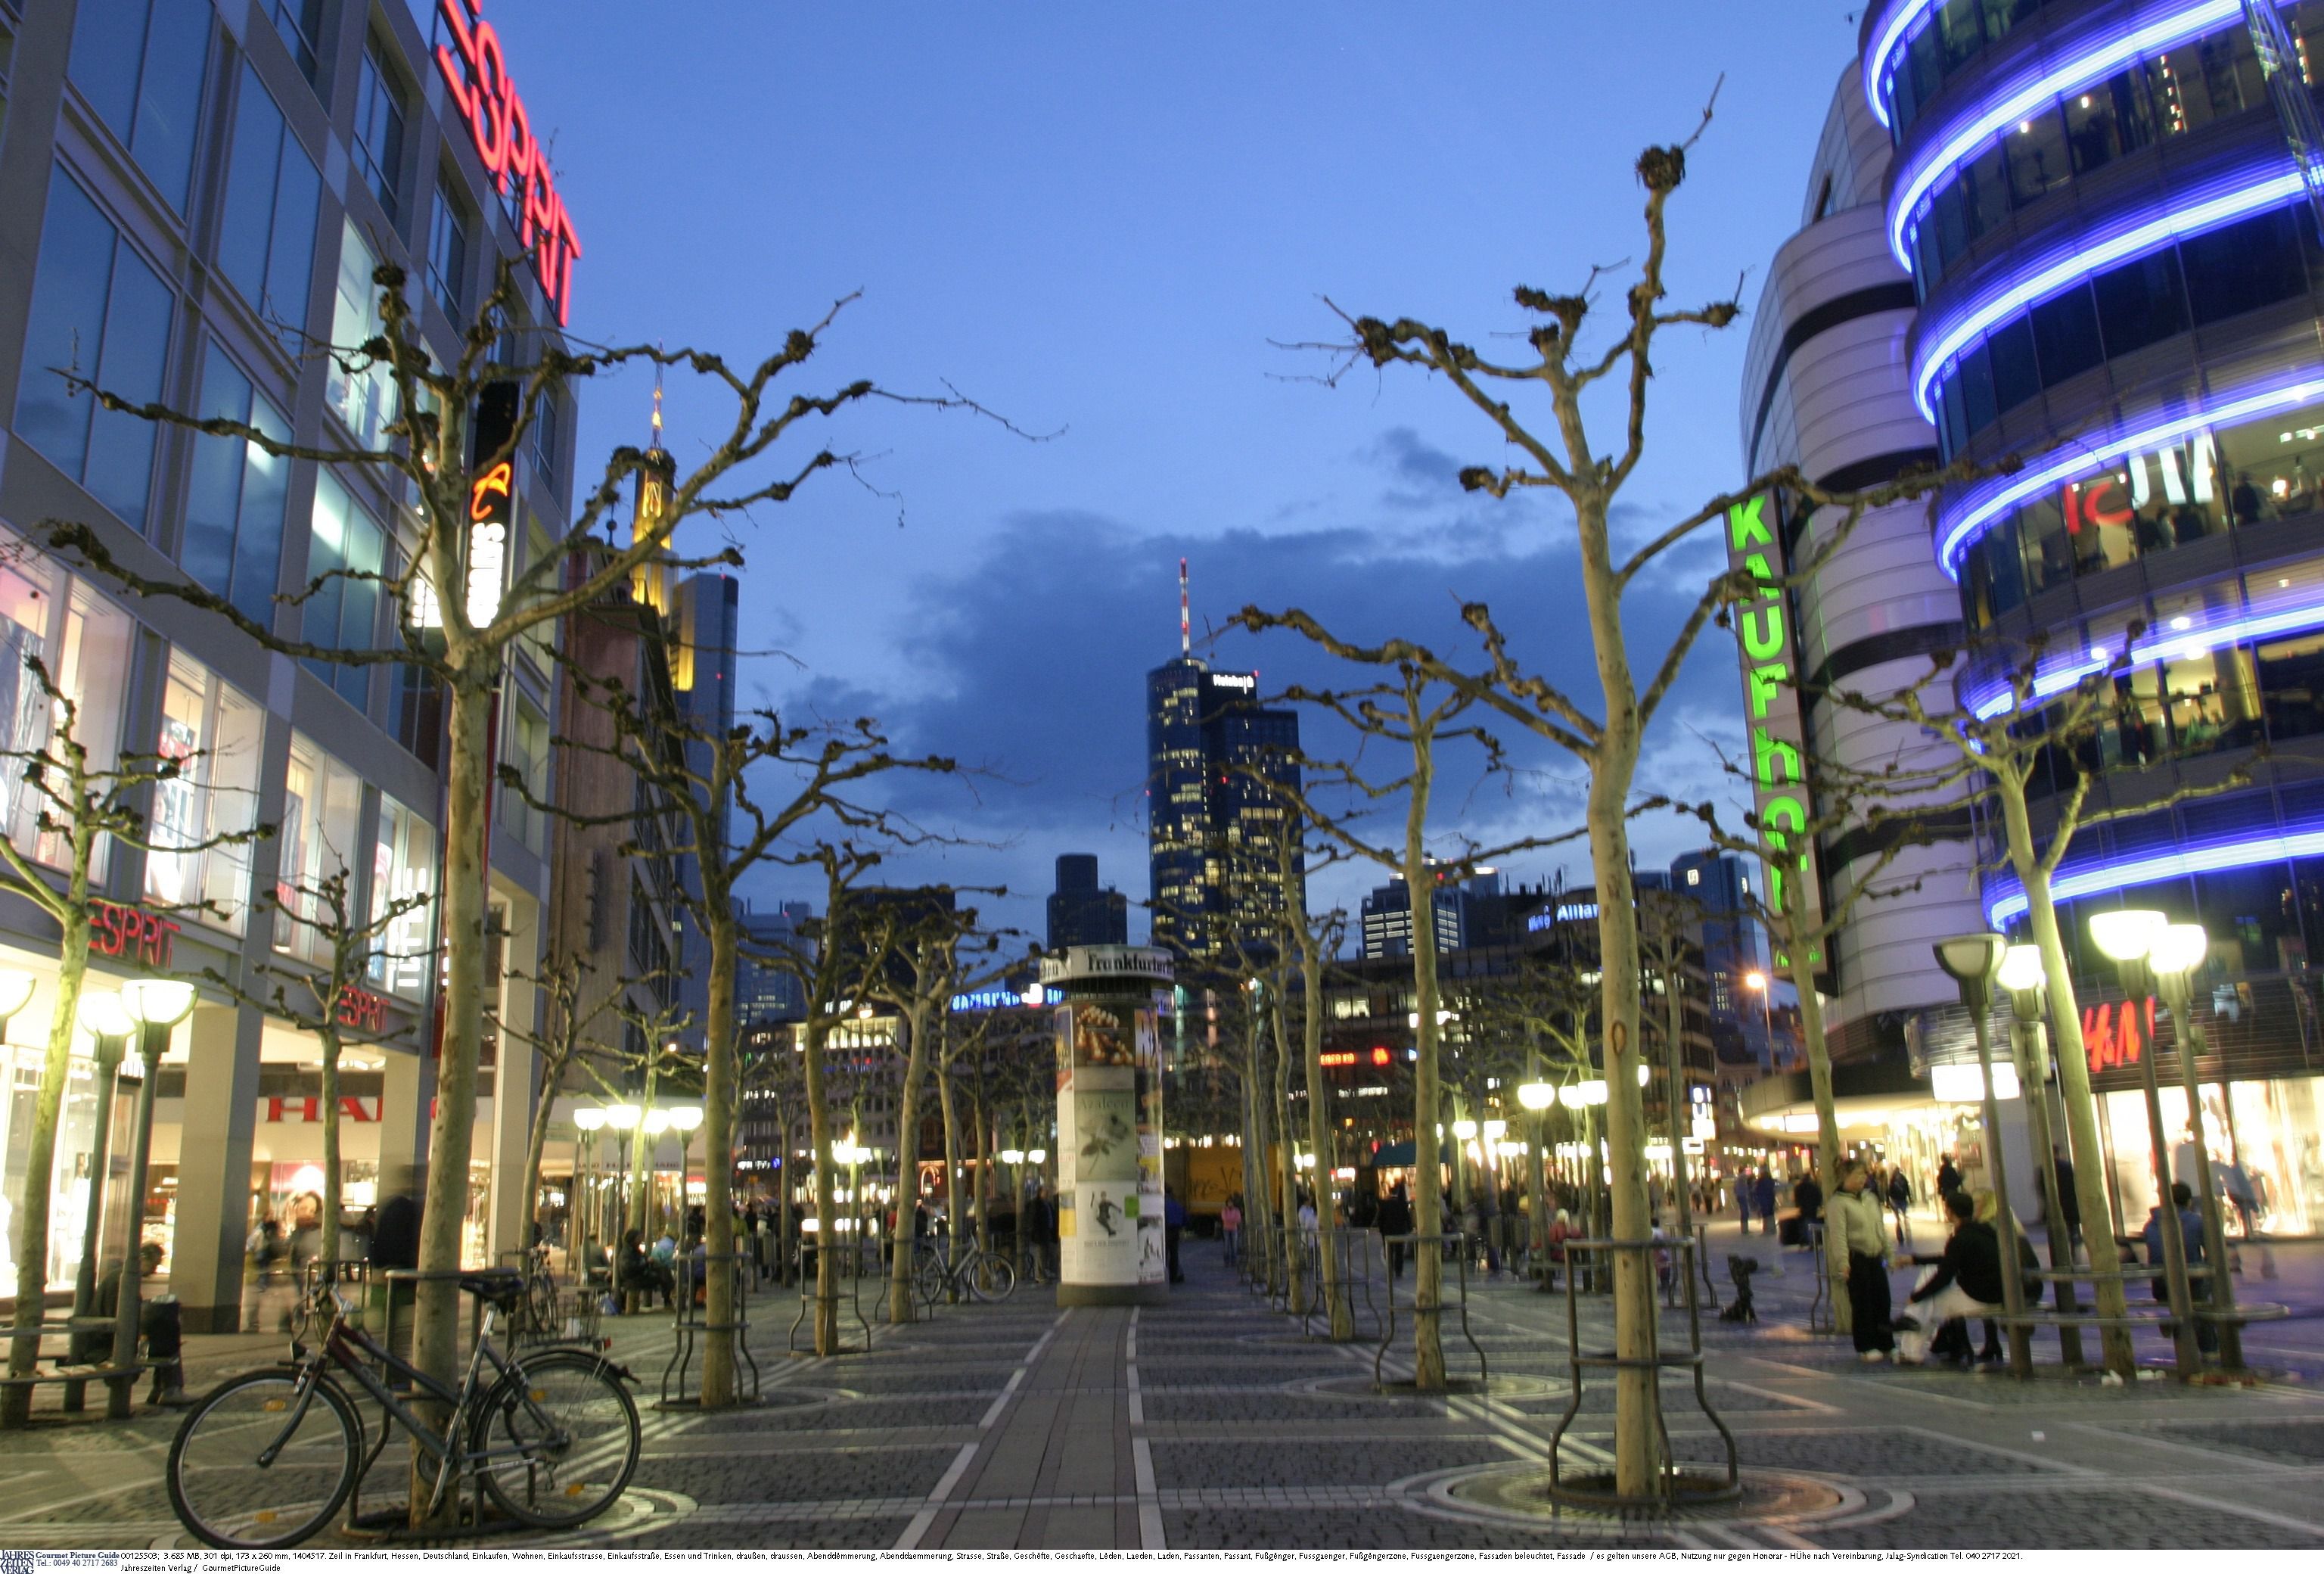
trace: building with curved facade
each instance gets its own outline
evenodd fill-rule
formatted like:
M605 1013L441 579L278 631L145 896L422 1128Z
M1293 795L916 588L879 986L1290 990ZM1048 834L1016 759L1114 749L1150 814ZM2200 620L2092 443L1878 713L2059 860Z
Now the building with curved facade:
M2204 923L2212 940L2195 1011L2215 1052L2202 1101L2214 1147L2245 1172L2260 1227L2306 1232L2324 1219L2316 1106L2324 1097L2324 1041L2310 954L2324 950L2324 211L2301 169L2316 148L2315 68L2324 68L2324 4L2309 0L1886 0L1868 8L1859 36L1860 106L1889 147L1874 240L1910 276L1915 308L1896 369L1939 456L2021 466L1946 491L1922 540L1923 567L1942 574L1972 654L1959 699L1988 717L2012 705L2006 676L2030 662L2042 697L2110 670L2116 702L2096 738L2053 752L2034 802L2037 833L2050 835L2074 780L2088 774L2094 823L2075 833L2056 884L2078 976L2119 1208L2134 1222L2147 1209L2152 1172L2135 1066L2121 1064L2111 968L2088 947L2086 918L2095 905L2138 904ZM1996 865L1996 828L1984 827L1983 915L1997 928L2023 930L2024 893ZM2184 1127L2185 1102L2165 1089L2167 1128Z
M1961 645L1959 597L1928 552L1927 505L1918 500L1869 511L1842 535L1843 511L1813 509L1779 493L1729 524L1737 565L1807 574L1788 597L1771 594L1738 618L1761 824L1831 820L1845 809L1840 776L1948 759L1916 728L1883 721L1821 699L1835 687L1883 699L1927 678L1934 653ZM1755 313L1738 411L1746 473L1759 477L1786 466L1833 491L1875 486L1939 461L1933 434L1912 400L1904 353L1919 306L1912 279L1886 243L1885 200L1893 151L1850 63L1840 79L1805 184L1800 229L1775 252ZM1786 889L1770 867L1765 894L1771 906L1832 912L1860 886L1894 893L1856 903L1822 960L1826 1027L1844 1134L1926 1175L1956 1136L1957 1108L1938 1105L1914 1073L1918 1023L1957 1001L1957 989L1934 964L1932 941L1979 925L1970 819L1957 787L1918 795L1926 843L1895 847L1900 827L1831 826ZM1805 1137L1815 1123L1805 1075L1794 1065L1748 1088L1744 1108L1758 1130ZM1790 765L1793 746L1815 766Z

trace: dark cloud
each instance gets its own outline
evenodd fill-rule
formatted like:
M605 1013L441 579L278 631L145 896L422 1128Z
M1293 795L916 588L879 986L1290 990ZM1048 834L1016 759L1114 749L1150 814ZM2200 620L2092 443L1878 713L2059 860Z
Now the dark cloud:
M825 681L794 690L825 715L880 715L902 746L950 755L981 773L970 784L917 780L899 785L895 801L928 824L945 824L986 846L899 857L895 877L1007 884L1017 894L1045 895L1056 853L1096 851L1105 877L1137 900L1145 896L1145 673L1176 654L1176 560L1191 559L1197 651L1222 669L1259 671L1264 690L1358 681L1292 634L1256 637L1224 626L1240 606L1303 607L1351 640L1410 637L1472 659L1476 643L1459 617L1462 600L1488 601L1519 658L1595 710L1596 678L1567 537L1535 531L1528 547L1511 551L1508 532L1347 526L1269 532L1143 533L1096 512L1054 511L1016 514L992 532L991 551L965 573L913 580L901 588L898 645L929 682L917 692L883 697ZM1479 782L1473 768L1448 773L1434 821L1441 835L1490 844L1576 826L1586 784L1577 762L1551 745L1522 734L1509 737L1513 778ZM1738 703L1730 634L1711 629L1685 670L1640 784L1671 789L1709 754L1694 733L1732 716ZM1642 584L1628 598L1634 651L1646 681L1694 595ZM1655 862L1700 840L1681 828L1640 826L1640 860ZM1577 844L1511 866L1531 875L1560 866L1586 880L1587 851ZM1302 734L1311 754L1342 755L1354 745L1311 714ZM1318 888L1318 900L1344 901L1379 880L1376 873L1350 871ZM1379 449L1400 468L1433 464L1423 446L1389 435ZM1039 904L1014 903L1010 921L1038 929ZM1713 775L1687 782L1689 792L1716 791Z

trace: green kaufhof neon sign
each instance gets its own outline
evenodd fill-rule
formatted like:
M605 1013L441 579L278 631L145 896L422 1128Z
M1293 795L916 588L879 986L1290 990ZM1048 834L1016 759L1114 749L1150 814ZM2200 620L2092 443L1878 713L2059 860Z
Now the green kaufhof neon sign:
M1771 525L1777 500L1763 494L1728 511L1729 568L1747 576L1752 588L1735 608L1749 740L1749 755L1765 880L1764 904L1771 919L1812 930L1821 922L1821 893L1815 873L1813 837L1808 832L1812 801L1807 777L1804 732L1798 695L1797 643L1781 543ZM1812 951L1810 960L1821 964L1822 956Z

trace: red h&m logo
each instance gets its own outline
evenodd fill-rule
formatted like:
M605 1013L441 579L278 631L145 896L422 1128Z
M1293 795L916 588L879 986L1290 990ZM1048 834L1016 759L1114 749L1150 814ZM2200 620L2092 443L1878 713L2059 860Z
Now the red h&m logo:
M2092 1075L2116 1067L2133 1067L2138 1065L2141 1040L2136 1031L2140 1022L2129 1002L2087 1006L2082 1013L2082 1030L2088 1067ZM2143 1002L2144 1015L2144 1042L2152 1043L2154 1031L2153 1002L2150 997Z

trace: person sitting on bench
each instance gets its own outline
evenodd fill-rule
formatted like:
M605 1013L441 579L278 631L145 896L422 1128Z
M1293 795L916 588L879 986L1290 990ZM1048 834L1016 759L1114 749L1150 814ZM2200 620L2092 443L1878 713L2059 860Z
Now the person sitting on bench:
M2000 1310L2004 1297L1998 1236L1992 1225L1977 1219L1975 1200L1958 1190L1944 1197L1944 1206L1952 1221L1952 1233L1933 1273L1907 1299L1918 1326L1899 1330L1897 1361L1916 1366L1924 1360L1933 1329L1952 1319L1993 1315Z

